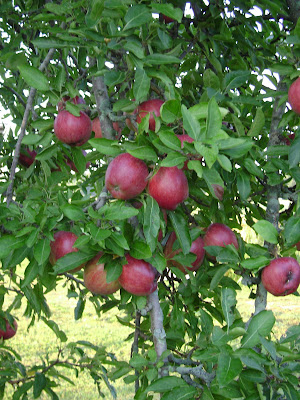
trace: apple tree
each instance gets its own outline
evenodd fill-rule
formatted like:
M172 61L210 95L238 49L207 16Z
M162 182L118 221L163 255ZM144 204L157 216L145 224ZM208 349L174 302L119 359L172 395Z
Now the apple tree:
M0 102L5 129L0 138L0 228L0 337L0 397L4 398L8 389L14 388L13 399L39 398L43 393L56 400L55 388L64 377L65 366L77 373L87 370L103 398L102 386L106 385L115 399L114 381L121 379L135 388L135 399L238 399L299 399L299 364L300 326L292 326L278 341L271 333L276 320L271 309L267 309L267 290L278 296L295 295L300 281L300 267L297 260L300 238L300 136L298 128L300 105L300 84L292 86L299 76L300 7L296 0L253 1L247 0L224 1L92 0L16 0L1 3ZM113 308L120 309L119 323L132 327L132 353L127 360L118 359L97 345L84 340L69 345L65 334L51 316L46 296L62 281L68 286L68 296L76 297L75 319L81 319L87 301L92 302L100 323L102 314ZM6 339L14 335L17 328L13 313L24 304L29 326L42 319L62 343L57 356L26 367L20 353ZM244 285L251 287L256 305L249 320L244 321L238 309L237 294ZM258 234L261 244L247 242L241 234L246 225Z

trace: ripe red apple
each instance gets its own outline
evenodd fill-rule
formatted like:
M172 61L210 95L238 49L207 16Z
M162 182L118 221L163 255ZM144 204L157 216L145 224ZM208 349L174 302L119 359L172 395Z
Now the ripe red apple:
M291 143L291 141L293 141L295 137L295 135L296 134L292 133L287 136L289 137L284 137L283 140L285 143L285 144L289 146Z
M85 100L82 97L76 96L73 98L71 100L69 96L64 96L60 102L59 102L57 106L58 112L59 112L65 109L66 107L66 102L69 101L73 103L74 104L85 104Z
M199 269L203 262L205 254L204 245L204 241L200 235L196 240L192 242L190 252L197 256L196 260L192 263L192 267L184 266L178 262L171 259L176 255L182 252L181 248L173 250L173 246L177 238L175 232L172 232L167 242L165 247L164 254L167 260L168 260L168 264L179 268L182 272L186 272L186 270L195 271Z
M300 283L300 266L296 259L289 257L280 257L282 258L273 259L268 266L265 267L262 272L261 277L262 282L267 291L276 296L285 296L289 294L294 293L297 289Z
M142 296L146 296L150 294L156 290L157 286L156 275L156 271L154 267L149 263L143 260L139 260L134 258L127 254L126 259L128 263L123 265L123 269L119 279L121 286L128 292L135 295Z
M52 265L54 265L58 259L72 252L78 252L78 248L74 247L73 246L78 237L73 232L65 231L59 231L54 234L54 241L51 241L50 245L51 249L49 260ZM78 271L86 265L83 264L69 271L70 272L74 272Z
M128 153L122 153L113 159L108 166L105 177L105 185L114 198L126 200L133 198L140 194L145 188L147 184L147 178L149 173L147 165L141 160L132 156Z
M54 130L55 134L60 141L67 144L79 146L85 143L90 137L92 128L92 124L90 118L84 112L80 112L80 116L78 117L65 110L61 110L58 114L54 122Z
M95 138L102 138L102 131L100 121L98 117L96 117L92 122L92 131L96 132L95 133ZM112 123L114 130L116 130L119 134L121 131L121 130L119 126L118 122L113 122L113 125Z
M163 14L162 13L162 17L165 23L168 24L175 21L174 19L170 17Z
M160 109L164 101L159 99L151 99L140 104L135 112L136 114L137 112L137 120L136 118L137 123L140 123L142 119L143 118L148 114L150 113L149 124L149 129L153 131L155 131L155 120L153 114L154 113L158 118L160 115Z
M94 294L107 295L111 294L117 291L121 286L118 280L113 281L107 284L106 277L107 273L104 269L104 263L97 263L103 253L99 252L93 259L88 262L84 270L84 274L83 274L85 286L89 290Z
M300 114L300 77L293 82L289 88L288 93L288 100L292 108L295 113Z
M180 141L181 142L181 146L182 150L184 146L184 142L186 142L190 143L194 142L194 139L192 138L187 134L182 134L180 135L176 135ZM203 157L201 156L194 156L190 154L188 155L193 159L201 161ZM187 165L189 160L186 160L184 163L183 170L187 170L188 168L188 166Z
M9 320L5 320L6 326L5 330L2 330L0 327L0 339L6 340L12 338L16 333L18 326L16 320L13 321L13 327L11 327L8 321Z
M23 148L25 149L21 149L19 157L19 163L25 167L27 168L31 166L34 161L37 154L37 152L33 150L32 151L27 148Z
M295 245L298 251L300 251L300 241L295 244Z
M237 249L239 248L237 239L234 233L227 225L220 223L213 223L208 227L204 236L204 247L209 246L218 246L225 247L226 245L233 244ZM213 260L216 260L216 257L212 256L207 253L208 257Z
M186 177L183 171L175 166L173 167L160 167L157 173L151 178L149 182L148 189L150 196L154 198L157 202L161 208L168 210L175 210L180 203L187 199L189 195L189 191L188 182Z

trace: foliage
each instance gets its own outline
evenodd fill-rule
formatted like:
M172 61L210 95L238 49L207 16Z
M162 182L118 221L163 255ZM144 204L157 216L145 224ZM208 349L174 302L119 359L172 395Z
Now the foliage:
M280 341L272 341L270 337L275 320L271 310L265 310L265 294L260 283L260 271L275 255L296 256L294 244L300 241L299 216L299 168L300 140L297 115L286 107L288 86L298 76L299 36L298 9L294 1L257 1L254 10L252 1L210 2L199 1L191 4L193 12L185 13L186 3L181 0L171 2L114 0L64 1L25 0L1 3L0 102L15 125L1 139L0 211L1 317L8 318L25 302L25 315L33 325L37 319L43 319L64 345L66 336L51 318L51 311L47 305L46 294L54 290L59 281L68 281L68 297L76 297L75 320L82 317L87 299L92 302L98 316L116 306L126 314L118 322L133 328L133 349L130 361L119 360L85 338L76 343L68 343L64 355L60 351L55 361L45 360L27 370L18 354L4 342L1 346L0 391L3 398L7 384L15 387L13 400L30 396L37 399L43 391L55 400L55 387L64 376L62 368L87 369L95 382L106 384L116 399L112 382L123 377L125 383L136 382L136 399L151 399L153 393L161 393L161 399L297 399L299 395L299 326L291 327ZM145 192L138 197L143 206L139 209L133 208L133 201L113 200L104 189L105 172L111 158L125 151L145 161L153 171L159 166L183 166L188 159L189 199L173 211L167 211L167 225L157 203ZM134 296L121 289L120 296L93 296L83 285L81 271L75 276L67 272L90 259L101 250L105 253L106 268L110 281L120 276L125 253L149 262L159 271L158 292L163 318L163 329L150 306L152 299ZM209 249L217 258L216 264L206 259L198 272L185 275L175 267L167 268L163 247L171 231L175 230L186 260L191 263L190 244L212 222L222 222L238 232L244 223L253 228L265 241L265 247L244 242L239 235L239 252L232 246ZM72 97L83 96L87 105L67 103L67 110L76 115L83 109L93 118L99 114L104 138L92 138L80 148L60 143L53 133L53 124L59 102L64 95ZM246 284L255 285L257 298L255 314L249 321L243 321L236 307L236 292L241 287L226 273L230 270L243 277ZM70 230L79 236L76 245L79 251L66 256L53 266L49 263L50 243L56 230ZM149 117L136 126L134 111L139 104L151 97L165 100L160 117L156 117L155 132L149 131ZM35 161L27 169L17 164L19 156L27 147L38 152ZM183 130L195 140L181 147L177 137ZM30 262L22 273L17 273L16 267L26 258ZM215 184L225 188L222 201L215 191ZM73 160L78 171L70 171L65 158ZM12 290L16 296L8 306L4 301ZM122 129L120 134L112 130L112 122L118 122ZM164 23L162 14L173 18L175 22ZM292 132L295 136L288 147L285 141ZM165 237L161 242L157 241L160 227ZM160 343L166 344L167 351L160 351ZM155 322L162 330L152 329ZM92 165L86 171L86 160ZM88 152L85 158L80 149Z

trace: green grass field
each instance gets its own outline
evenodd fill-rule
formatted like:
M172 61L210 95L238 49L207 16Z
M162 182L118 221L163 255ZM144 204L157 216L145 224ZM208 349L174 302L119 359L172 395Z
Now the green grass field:
M132 329L120 325L116 318L117 310L112 310L102 315L98 318L91 303L87 303L82 319L74 321L74 309L76 305L76 300L67 298L65 289L61 284L56 290L48 294L47 298L49 306L52 311L52 318L67 335L69 341L88 340L95 344L105 346L107 350L114 353L119 360L129 360L131 343L125 340ZM21 308L15 315L18 319L18 333L9 343L22 357L23 363L27 366L36 364L49 353L52 359L56 356L59 342L54 334L41 320L27 331L29 320L22 316L25 308ZM279 298L269 295L268 309L272 309L276 317L276 323L273 330L274 335L278 338L283 334L288 327L299 323L300 301L294 296ZM90 400L99 399L96 387L88 373L80 373L77 379L73 372L67 370L70 378L74 380L75 387L64 381L60 381L60 386L54 390L61 400ZM238 308L244 318L249 318L254 308L254 300L249 299L249 290L245 287L242 292L238 294ZM127 386L121 379L114 383L118 394L118 399L127 400L133 400L134 390L133 384ZM103 389L106 400L112 398L103 384ZM12 391L4 398L8 400L12 399ZM40 398L46 399L50 398L44 395Z

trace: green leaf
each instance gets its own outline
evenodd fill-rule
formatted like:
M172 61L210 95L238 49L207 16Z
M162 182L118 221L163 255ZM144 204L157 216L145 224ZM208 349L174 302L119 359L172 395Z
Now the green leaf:
M85 215L81 207L70 204L66 204L62 206L61 205L61 210L66 217L73 221L85 220Z
M260 257L246 259L241 262L242 267L246 269L252 270L256 270L260 269L264 267L270 263L270 259L266 257L262 256L258 256Z
M0 259L7 257L12 250L22 247L24 243L24 238L15 238L14 236L10 235L3 235L0 239Z
M121 274L122 272L122 265L120 261L120 259L116 258L118 259L114 259L109 262L105 264L105 268L106 274L107 272L106 279L107 283L110 283L117 280Z
M205 87L208 88L212 88L216 90L219 90L220 88L220 81L217 75L210 69L206 69L204 72L203 77L203 82Z
M150 9L149 9L144 5L134 5L131 7L129 7L127 12L124 18L124 20L126 24L123 29L124 31L132 28L139 27L148 23L152 19L152 15Z
M249 71L242 70L240 71L233 71L226 74L224 82L224 88L225 86L224 93L228 92L232 89L233 89L237 88L245 83L249 79L251 75Z
M179 139L172 131L167 130L163 130L159 132L159 137L160 139L165 145L171 149L176 151L180 151L181 149L181 143Z
M214 145L210 147L204 145L198 142L195 142L194 146L198 153L203 156L208 167L208 168L212 168L218 157L218 147L215 145Z
M298 134L289 147L289 151L288 155L289 163L290 168L293 168L298 167L298 166L300 162L300 134Z
M263 310L252 318L248 327L247 332L242 339L241 344L243 348L251 348L260 343L260 336L264 337L269 335L273 327L275 322L275 318L273 312L270 310Z
M73 147L72 149L72 153L75 165L79 173L82 174L85 172L86 168L86 159L81 149L77 147Z
M85 306L85 300L81 298L79 298L79 299L76 306L74 310L74 316L75 320L79 320L82 316Z
M203 177L211 193L214 198L218 199L218 198L215 193L215 190L213 185L217 185L222 187L223 189L224 187L224 183L221 177L217 171L213 168L209 169L204 167L203 170Z
M159 65L174 64L178 64L182 61L180 59L174 56L167 54L158 54L154 53L154 54L149 55L144 59L144 63L148 65Z
M298 215L294 215L288 219L285 225L284 230L284 237L286 242L286 246L288 247L293 245L299 242L300 240L300 216L297 214Z
M190 108L189 107L189 111L193 116L193 117L199 120L208 118L208 103L201 102L201 103L195 105ZM227 115L229 111L226 109L222 107L219 107L220 112L223 118Z
M133 92L135 99L135 101L139 102L144 99L147 95L149 91L150 87L150 79L146 73L144 69L137 68L135 75L135 80L133 86Z
M91 28L92 27L97 24L101 17L104 10L104 6L105 0L90 0L90 5L87 13L85 19L87 27Z
M36 244L34 248L34 256L39 265L43 264L49 257L51 249L50 246L50 240L46 238L42 238L44 239L40 239Z
M190 252L191 246L191 239L187 222L183 215L178 211L172 211L168 213L168 214L177 237L177 239L184 254L188 254Z
M185 105L182 105L181 110L183 118L183 126L188 135L190 136L197 141L200 137L200 133L201 133L200 129L200 125L198 121L197 121L186 107Z
M88 143L93 147L99 152L106 155L115 157L116 156L122 153L122 150L120 149L118 141L104 138L89 139Z
M159 231L160 225L160 214L159 216L160 209L155 199L150 196L148 196L146 200L145 208L144 212L143 229L146 240L152 252L154 251L156 246L156 242L155 238L157 237Z
M220 150L227 155L232 158L239 158L243 156L248 153L248 151L252 148L253 144L254 144L252 140L248 139L238 138L229 138L225 140L221 140L218 144Z
M50 90L48 79L46 77L41 71L34 67L26 65L19 65L19 70L22 77L29 86L34 88L43 92L46 91Z
M24 279L22 282L21 287L23 288L30 284L36 277L39 271L39 264L34 260L30 262L26 268L24 275Z
M41 318L46 325L54 332L57 338L63 342L65 342L67 341L67 337L65 333L61 330L59 328L56 322L52 320L50 320L42 316Z
M209 139L214 137L221 127L222 125L222 117L217 103L214 97L209 101L208 106L208 117L206 123L206 138Z
M179 387L188 387L187 383L185 381L178 377L172 376L169 376L161 378L155 380L147 387L146 391L147 393L151 391L156 392L162 393L170 391L172 389Z
M255 163L255 161L249 158L246 158L243 163L243 165L247 170L250 174L257 176L262 179L264 179L264 174L260 167Z
M135 143L133 144L128 142L126 143L125 141L124 146L125 150L130 154L135 157L146 161L157 161L157 155L153 148L149 146L140 146Z
M241 361L237 358L233 358L229 353L225 352L221 352L219 356L218 363L218 365L216 375L218 382L221 387L225 387L226 386L235 378L240 374L243 368Z
M183 165L184 161L186 160L186 156L181 154L181 153L176 152L172 152L167 155L167 157L161 162L161 166L164 167L171 167L176 166Z
M181 105L179 100L172 99L165 102L163 104L161 108L161 116L162 120L168 124L172 123L181 117Z
M166 393L165 392L161 398L161 400L189 400L193 399L197 392L196 388L189 386L190 387L185 387L175 388L172 390Z
M156 11L159 13L163 14L172 18L178 21L179 22L181 22L183 15L183 11L179 8L174 8L174 6L173 5L169 3L170 4L152 4L154 13Z
M147 243L140 241L135 241L132 245L130 251L130 255L134 258L143 260L142 259L150 258L152 255L151 249Z
M39 397L40 397L41 393L44 389L45 388L47 383L45 375L41 373L37 372L36 372L34 381L33 390L33 394L35 399Z
M242 200L247 200L251 192L250 178L248 174L241 170L237 170L237 186L240 196Z
M262 108L258 108L256 112L256 114L251 126L250 130L248 131L247 136L253 137L257 137L261 132L265 124L265 118Z
M131 366L136 369L142 369L142 367L147 366L149 363L150 362L141 355L136 353L134 353L130 361L129 362L130 366Z
M232 171L232 165L230 161L226 156L222 154L218 154L217 156L217 160L222 168L227 171L230 172Z
M236 291L233 289L228 287L223 287L221 291L221 302L222 308L226 323L227 323L227 330L228 332L231 325L232 325L235 319L235 314L234 314L237 301L236 300Z
M58 150L58 149L57 145L53 145L51 146L46 148L36 155L36 160L44 161L48 160L57 154Z
M264 220L260 220L251 227L266 241L273 244L277 244L278 242L278 233L275 227L268 221Z
M56 264L54 266L54 270L55 274L61 274L65 272L71 271L71 270L83 265L92 258L96 254L92 252L90 253L92 254L87 254L80 251L76 252L69 253L57 260Z
M231 268L227 265L223 265L218 268L217 268L215 273L211 281L210 285L210 289L213 290L217 287L220 281L223 278L224 274Z
M123 201L119 201L105 205L102 209L100 209L98 213L102 216L102 218L110 221L111 220L122 220L130 218L136 216L139 212L137 208L131 207L126 206Z

